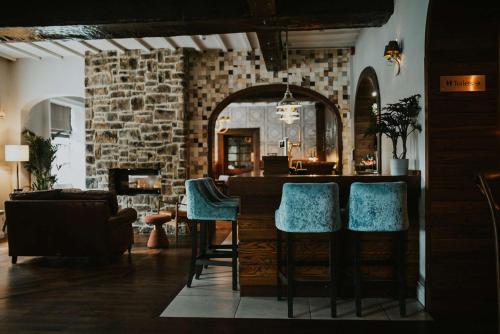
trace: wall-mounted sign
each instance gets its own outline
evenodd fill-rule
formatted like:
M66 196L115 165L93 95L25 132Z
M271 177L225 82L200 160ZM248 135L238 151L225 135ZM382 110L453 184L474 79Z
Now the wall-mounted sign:
M462 75L460 76L440 76L440 92L477 92L486 90L486 84L485 75Z

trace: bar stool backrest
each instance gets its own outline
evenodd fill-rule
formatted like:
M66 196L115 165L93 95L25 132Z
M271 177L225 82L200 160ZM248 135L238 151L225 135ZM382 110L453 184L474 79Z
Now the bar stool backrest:
M283 188L280 206L276 213L275 219L277 228L282 231L300 233L316 233L335 232L341 228L341 221L339 203L339 192L337 183L284 183Z
M187 201L187 218L193 220L222 220L235 221L238 211L238 207L237 203L226 201L220 201L207 186L206 178L201 178L199 179L193 179L185 181Z
M407 206L407 184L404 182L388 182L366 183L356 182L351 185L348 207L349 217L348 230L363 232L393 232L406 230L409 226Z

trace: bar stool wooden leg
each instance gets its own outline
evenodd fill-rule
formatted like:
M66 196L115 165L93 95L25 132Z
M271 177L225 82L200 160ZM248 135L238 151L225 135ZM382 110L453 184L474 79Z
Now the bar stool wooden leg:
M362 311L361 288L362 290L361 283L361 267L360 240L360 236L358 232L354 232L354 264L353 268L354 274L354 283L355 297L356 315L360 318L362 315Z
M282 263L282 236L281 232L278 228L277 230L276 247L277 259L276 257L277 263L277 271L276 275L277 283L277 299L279 302L282 298L282 283L280 275L281 271Z
M286 233L287 235L287 290L288 312L288 318L293 318L293 305L294 283L294 270L293 247L293 233Z
M196 269L196 263L198 247L197 246L197 222L195 221L191 221L192 225L191 233L192 243L192 250L190 266L190 270L188 278L187 287L191 287L192 282L194 275L195 277Z
M236 292L238 288L237 283L237 278L238 270L237 266L238 252L237 223L237 221L232 221L232 289Z
M338 266L337 268L336 263L336 245L334 241L335 237L335 233L330 233L329 250L329 255L330 287L330 297L331 313L331 317L336 317L337 313L336 300L337 302L337 278L336 280Z
M400 313L401 317L406 317L406 277L405 244L406 246L405 239L405 232L398 232L398 238L397 236L398 244L398 269L399 291L399 301Z

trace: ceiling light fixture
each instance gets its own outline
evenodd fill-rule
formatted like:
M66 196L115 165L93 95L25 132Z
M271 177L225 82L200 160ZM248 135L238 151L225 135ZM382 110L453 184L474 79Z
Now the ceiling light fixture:
M287 73L286 90L284 96L282 100L278 102L276 112L279 116L281 120L288 124L292 124L296 121L300 119L300 111L301 105L293 96L289 88L289 73L288 50L288 30L286 33L285 51L286 53L286 69Z

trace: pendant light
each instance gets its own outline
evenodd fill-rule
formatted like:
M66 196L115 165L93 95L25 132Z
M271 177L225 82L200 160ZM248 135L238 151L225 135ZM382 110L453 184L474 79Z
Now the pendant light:
M286 53L286 67L287 75L286 90L284 96L282 100L278 102L276 112L279 116L281 120L288 124L292 124L296 121L300 119L300 111L301 105L293 96L289 88L289 73L288 50L288 30L286 33L285 51Z

